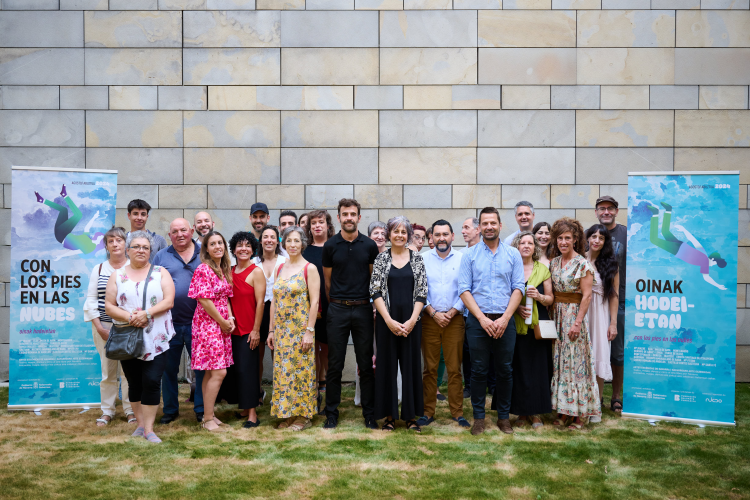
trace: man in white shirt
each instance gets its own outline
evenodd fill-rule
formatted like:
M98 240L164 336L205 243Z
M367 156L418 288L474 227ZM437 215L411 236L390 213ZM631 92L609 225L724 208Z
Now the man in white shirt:
M535 215L534 208L531 202L527 201L519 201L515 206L515 218L518 225L519 229L506 238L505 237L504 243L510 246L512 243L516 235L523 231L532 231L534 223Z

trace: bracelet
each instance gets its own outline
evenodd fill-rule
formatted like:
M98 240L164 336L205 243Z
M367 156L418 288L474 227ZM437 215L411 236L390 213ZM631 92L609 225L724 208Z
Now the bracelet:
M433 317L437 314L437 310L435 309L433 309L433 313L431 314L431 318L435 318Z

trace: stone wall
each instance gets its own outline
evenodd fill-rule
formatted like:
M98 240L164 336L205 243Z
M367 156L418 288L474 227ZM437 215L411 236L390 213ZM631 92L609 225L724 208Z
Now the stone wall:
M223 231L247 228L250 205L257 200L268 203L276 217L280 209L332 208L342 196L354 196L362 202L364 223L401 213L424 225L442 216L457 225L484 205L502 206L507 228L514 225L511 208L521 198L538 206L537 221L568 215L592 223L594 199L610 193L622 202L621 221L626 221L626 187L628 171L741 170L737 379L750 380L750 320L746 289L750 279L750 235L747 185L750 181L750 113L747 99L750 75L750 0L0 0L0 180L1 184L0 282L9 282L9 224L11 164L119 170L118 222L123 223L126 201L139 196L154 206L149 227L164 234L171 219L208 208ZM9 308L0 306L0 379L7 378ZM7 286L0 283L0 305L7 306Z

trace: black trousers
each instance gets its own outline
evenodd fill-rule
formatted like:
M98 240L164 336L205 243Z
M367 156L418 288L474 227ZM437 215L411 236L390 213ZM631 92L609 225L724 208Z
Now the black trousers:
M462 363L464 379L464 388L471 390L471 376L472 378L471 357L467 336L464 337L463 352L463 359ZM487 376L487 385L489 394L494 394L495 391L496 381L494 366L494 355L490 352L489 369Z
M223 381L220 393L230 404L237 404L241 410L256 408L259 404L260 392L259 369L259 347L251 350L247 341L250 335L231 335L234 364L227 368L227 375Z
M339 415L338 408L341 401L341 382L349 336L353 339L356 361L360 371L360 382L362 410L365 419L374 418L374 371L372 367L374 328L374 322L371 303L354 306L348 306L330 302L327 315L328 359L329 364L326 380L326 415L338 419Z
M139 359L121 360L121 365L129 386L129 396L130 402L139 402L144 405L159 405L161 397L161 381L167 362L167 357L165 353L161 353L149 361L144 361Z

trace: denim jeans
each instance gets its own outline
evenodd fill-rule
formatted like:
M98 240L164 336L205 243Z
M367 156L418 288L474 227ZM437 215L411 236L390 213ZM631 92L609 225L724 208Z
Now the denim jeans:
M169 348L165 354L167 357L167 364L162 377L163 411L164 415L175 415L179 413L178 387L177 376L182 355L183 345L187 348L188 354L191 355L192 351L192 325L182 325L174 324L176 335L170 340ZM202 386L204 371L195 370L196 387L194 397L194 411L197 413L203 413L204 409L203 405Z
M514 352L516 336L515 321L511 318L501 338L495 339L489 336L474 316L470 314L467 319L466 328L466 337L469 343L471 360L471 400L473 408L473 415L475 419L484 419L487 387L487 378L490 362L490 355L494 355L494 366L496 377L495 399L498 413L498 419L505 419L509 417L512 389L512 363Z

